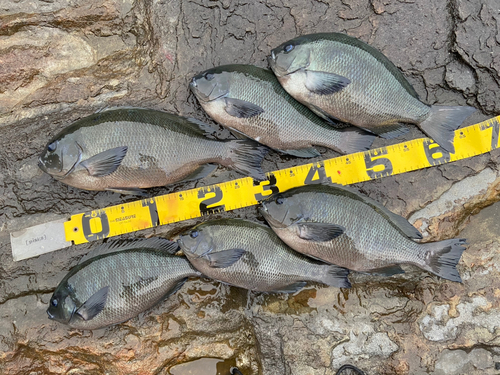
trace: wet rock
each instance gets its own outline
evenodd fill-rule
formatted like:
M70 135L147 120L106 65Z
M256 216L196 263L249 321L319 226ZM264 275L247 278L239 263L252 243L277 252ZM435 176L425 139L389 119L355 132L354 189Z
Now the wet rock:
M474 349L469 353L462 350L444 350L436 363L435 370L435 375L441 375L448 374L452 375L457 374L472 373L482 371L486 374L493 374L495 369L492 354L488 351L484 349Z
M454 61L446 66L446 81L450 87L467 93L476 91L475 84L475 78L471 69L464 64L462 64L456 61Z
M244 374L333 375L343 363L352 363L372 374L493 374L500 359L498 328L500 321L500 241L498 225L500 150L445 165L359 184L354 187L386 205L389 209L410 219L430 242L456 236L468 238L469 244L458 267L465 283L449 283L412 266L405 266L406 273L388 278L351 273L353 288L345 291L314 284L291 296L253 293L202 279L188 281L179 293L128 322L92 332L73 330L47 319L45 310L54 287L89 248L88 244L13 263L8 232L93 209L136 199L107 192L85 192L57 182L37 169L36 160L48 139L70 123L105 107L133 105L172 111L209 121L186 86L194 74L218 64L249 63L264 67L270 49L299 34L330 31L346 32L379 48L401 69L427 104L473 105L480 110L466 122L470 125L500 113L498 8L495 0L413 1L380 0L306 1L150 1L107 0L62 2L58 1L5 1L0 3L0 208L0 367L5 374L54 373L122 374L127 373L183 375L202 365L208 375L214 375L236 365ZM238 178L238 173L220 168L212 175L198 182L151 190L152 196ZM124 236L173 236L201 220L192 220ZM266 171L302 164L306 161L270 153L263 164ZM254 206L213 216L262 220ZM390 140L376 139L375 147L424 136L414 127L406 137ZM334 152L321 149L323 159L335 156ZM231 137L228 131L220 129L216 136Z

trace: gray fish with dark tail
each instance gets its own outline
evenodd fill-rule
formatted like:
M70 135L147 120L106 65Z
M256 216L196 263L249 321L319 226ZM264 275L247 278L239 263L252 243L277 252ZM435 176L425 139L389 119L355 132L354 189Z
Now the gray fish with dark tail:
M249 65L227 65L210 69L194 77L190 83L190 88L196 96L203 109L216 121L227 128L281 152L300 157L313 157L321 155L313 146L323 146L344 154L367 150L374 140L374 136L352 126L344 129L335 129L290 96L281 86L272 72L268 70Z
M428 106L420 101L416 92L400 71L388 58L375 48L353 37L339 33L320 33L301 36L286 42L273 50L268 60L279 81L288 93L320 115L331 120L346 122L386 138L392 138L403 134L409 130L402 123L416 124L421 130L449 152L454 152L453 140L455 131L460 125L476 109L465 106Z
M261 212L276 234L293 249L305 255L355 271L391 275L404 272L398 264L412 264L443 278L460 282L461 279L456 267L464 250L465 239L453 239L430 243L420 244L411 239L422 239L421 233L404 218L391 212L379 203L349 188L343 186L309 185L274 194L262 204Z
M77 121L62 131L51 140L39 158L39 166L44 172L69 185L86 190L109 190L127 194L145 194L141 189L197 179L207 176L220 164L260 180L265 178L260 164L269 149L251 140L233 140L221 141L207 138L206 135L216 132L210 126L200 121L160 111L142 109L124 108L97 113Z
M178 242L182 250L194 267L207 276L216 280L253 291L290 293L300 290L308 281L326 284L332 286L346 288L351 287L347 278L348 270L313 260L294 251L282 242L271 229L266 226L243 220L233 219L222 219L207 222L199 225L181 235Z
M49 318L79 329L96 329L123 322L152 307L178 290L189 277L200 275L185 258L173 255L179 250L177 243L160 238L149 238L151 239L113 241L99 246L81 259L78 265L72 268L57 287L50 300L47 312Z

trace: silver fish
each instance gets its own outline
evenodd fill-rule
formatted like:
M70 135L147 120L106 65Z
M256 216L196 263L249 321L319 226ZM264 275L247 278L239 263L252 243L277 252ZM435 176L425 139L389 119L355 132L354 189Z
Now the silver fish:
M248 221L235 219L222 219L203 223L181 235L178 241L181 248L193 266L205 275L216 280L254 291L291 293L298 291L309 281L321 283L337 287L348 288L350 284L347 278L348 271L342 268L318 262L295 252L283 243L268 227Z
M323 117L346 122L386 138L396 137L409 131L402 123L416 124L421 130L449 152L454 152L453 139L455 130L476 109L465 106L428 106L420 101L416 92L399 70L388 58L375 48L353 37L339 33L320 33L301 36L286 42L272 50L269 62L280 83L289 94Z
M172 255L179 250L177 243L159 238L113 241L99 246L81 259L78 265L73 268L60 283L51 297L47 311L49 318L79 329L96 329L123 322L150 308L177 291L189 277L200 275L185 258Z
M293 249L301 253L317 259L356 271L390 275L404 272L398 264L412 264L446 279L454 281L462 281L456 267L464 249L465 239L453 239L430 243L420 244L411 239L422 239L421 233L404 218L391 212L379 203L349 188L341 186L311 185L292 189L272 195L269 199L263 202L261 212L276 234Z
M354 127L338 130L328 125L304 106L291 97L281 86L275 76L271 71L250 65L227 65L210 69L194 77L190 83L190 88L205 111L217 122L230 129L276 150L299 157L313 157L321 155L313 146L323 146L344 154L367 150L371 146L374 136Z
M181 181L195 180L206 176L217 167L214 163L223 165L260 180L265 178L260 163L269 149L250 140L219 141L207 138L206 135L215 132L210 126L200 121L154 110L126 108L97 113L77 121L54 137L48 144L39 159L39 166L44 172L69 185L86 190L109 190L127 194L143 194L142 188L166 185Z

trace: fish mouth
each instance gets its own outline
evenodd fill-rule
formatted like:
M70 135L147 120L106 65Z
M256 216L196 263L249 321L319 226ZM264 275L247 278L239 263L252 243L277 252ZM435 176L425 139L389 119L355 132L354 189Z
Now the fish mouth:
M38 166L43 172L48 173L47 170L47 169L44 164L41 158L41 155L38 159L38 163L37 164Z
M46 312L48 316L49 319L54 320L55 320L55 316L51 314L49 310L47 308Z

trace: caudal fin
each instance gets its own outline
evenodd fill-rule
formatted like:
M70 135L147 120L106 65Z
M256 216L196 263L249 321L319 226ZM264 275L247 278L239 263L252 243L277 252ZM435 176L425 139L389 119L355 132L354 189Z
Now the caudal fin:
M443 148L449 152L454 153L455 151L453 143L454 135L454 131L461 125L463 121L471 115L476 109L468 106L431 106L430 114L426 120L419 124L422 131L435 141Z
M229 141L227 150L226 159L223 164L241 173L258 180L263 180L266 178L261 166L261 164L265 156L269 151L270 149L252 140L236 140L234 141Z
M349 270L335 265L329 265L325 267L325 272L323 276L319 281L327 285L336 287L341 288L350 288L351 284L348 278Z
M338 146L339 151L344 154L347 154L369 150L376 136L361 129L353 127L347 127L349 128L335 130L342 133L342 140Z
M453 239L425 244L420 245L425 247L425 265L423 268L443 278L453 281L462 282L461 278L456 267L465 248L466 240L464 239Z

